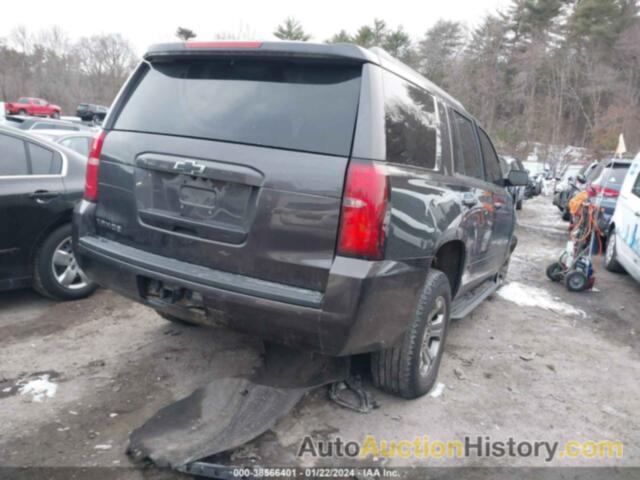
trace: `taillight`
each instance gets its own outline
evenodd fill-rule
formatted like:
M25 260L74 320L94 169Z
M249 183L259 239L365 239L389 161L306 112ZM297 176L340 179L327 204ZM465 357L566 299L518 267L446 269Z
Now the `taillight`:
M611 188L604 188L600 185L595 184L591 187L593 194L592 192L591 196L598 196L601 192L603 197L607 197L612 198L618 197L620 192L618 190Z
M101 131L93 138L86 168L86 178L85 183L84 198L89 201L96 202L98 198L98 183L99 161L105 137L107 132Z
M353 161L349 164L344 192L337 252L341 255L354 256L371 259L378 259L383 257L386 232L389 216L389 181L386 166L370 162Z

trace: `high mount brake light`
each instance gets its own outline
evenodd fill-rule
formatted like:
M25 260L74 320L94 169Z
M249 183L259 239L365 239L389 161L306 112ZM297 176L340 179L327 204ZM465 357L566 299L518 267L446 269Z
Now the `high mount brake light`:
M198 49L218 49L216 48L225 49L259 48L262 46L262 42L252 41L213 41L209 42L186 42L185 45L187 48Z
M106 132L100 131L92 140L91 148L88 159L86 170L84 198L89 201L96 202L98 198L98 183L99 161L105 137L106 137Z
M370 259L379 259L383 257L386 232L389 216L389 181L386 166L370 162L353 161L349 164L343 199L337 252L341 255L358 257Z

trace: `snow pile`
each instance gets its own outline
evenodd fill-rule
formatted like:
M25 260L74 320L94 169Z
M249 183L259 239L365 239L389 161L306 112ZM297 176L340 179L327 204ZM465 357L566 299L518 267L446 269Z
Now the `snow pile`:
M49 375L45 374L40 376L37 378L21 384L18 392L22 395L31 395L34 402L42 402L46 396L47 397L51 398L55 396L57 389L57 384L50 381L49 379Z
M575 315L586 317L585 312L565 303L559 301L553 298L550 293L543 289L525 285L518 282L510 282L498 290L498 295L505 299L521 306L530 307L536 307L562 314Z
M437 383L434 388L430 391L429 395L434 398L436 398L443 394L445 388L445 384L441 383Z

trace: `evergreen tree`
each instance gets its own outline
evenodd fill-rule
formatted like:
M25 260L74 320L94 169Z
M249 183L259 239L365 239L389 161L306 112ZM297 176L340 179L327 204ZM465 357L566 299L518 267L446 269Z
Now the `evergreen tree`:
M274 36L282 40L304 41L308 41L312 35L306 34L300 22L292 17L287 17L283 23L277 27L276 31L273 32Z
M185 42L197 36L193 30L187 28L179 27L178 28L175 34L178 38Z

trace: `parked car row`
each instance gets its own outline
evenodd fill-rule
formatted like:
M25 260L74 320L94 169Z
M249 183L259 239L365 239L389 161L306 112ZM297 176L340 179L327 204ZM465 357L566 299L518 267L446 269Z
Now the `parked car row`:
M572 164L566 167L560 182L556 184L553 202L561 211L564 220L570 221L569 203L574 196L582 191L587 191L591 196L598 197L598 201L603 210L607 225L609 223L616 206L622 184L631 164L631 160L622 158L608 158L603 160L586 164Z
M5 111L6 115L15 115L23 117L31 116L44 117L49 117L58 120L61 116L61 107L50 103L46 100L40 98L28 97L21 97L15 102L5 102ZM100 105L87 103L80 103L76 110L76 116L85 122L88 122L94 125L100 125L105 118L108 112L108 107Z
M616 158L612 157L588 163L573 163L565 167L561 176L557 178L553 203L561 210L564 220L570 221L569 201L581 192L585 192L596 201L603 216L603 241L606 245L603 260L604 267L613 272L627 272L640 282L640 153L634 160L627 158Z

